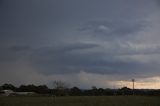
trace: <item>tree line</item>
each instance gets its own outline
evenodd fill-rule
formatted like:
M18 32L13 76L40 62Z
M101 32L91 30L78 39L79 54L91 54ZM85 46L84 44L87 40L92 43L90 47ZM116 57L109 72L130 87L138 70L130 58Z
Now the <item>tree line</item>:
M9 84L4 84L0 86L0 91L8 89L8 90L12 90L16 92L34 92L38 94L52 95L59 96L104 96L121 95L133 95L154 96L160 96L160 90L146 89L135 89L133 90L129 88L125 87L123 87L119 89L115 89L105 88L107 89L102 88L98 88L95 86L93 86L89 89L81 89L77 87L72 87L70 88L66 83L59 81L55 81L53 84L54 87L53 88L49 88L45 85L39 85L37 86L32 84L30 85L21 85L18 87L13 86L15 85Z

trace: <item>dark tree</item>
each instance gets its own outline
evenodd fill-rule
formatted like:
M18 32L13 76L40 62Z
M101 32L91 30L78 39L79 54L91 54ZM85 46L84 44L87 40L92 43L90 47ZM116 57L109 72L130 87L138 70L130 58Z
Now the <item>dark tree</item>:
M98 91L98 95L105 95L104 90L103 88L99 88Z
M98 90L96 86L92 86L92 90L91 88L92 95L95 95L93 96L98 95Z
M33 85L21 85L18 90L18 91L25 92L36 92L37 91L37 87L36 86L32 84Z
M78 96L82 95L82 91L77 87L74 87L70 89L70 95L74 96Z
M58 81L54 81L53 84L54 88L53 93L58 96L63 96L68 95L69 90L68 87L69 89L69 84L66 83L59 80Z
M16 89L16 87L11 84L4 84L0 87L4 90L6 89L15 91Z
M36 92L42 94L47 94L49 91L48 87L45 85L39 85L38 87L37 85Z
M124 87L118 90L118 92L119 95L129 95L133 94L132 90L130 88Z

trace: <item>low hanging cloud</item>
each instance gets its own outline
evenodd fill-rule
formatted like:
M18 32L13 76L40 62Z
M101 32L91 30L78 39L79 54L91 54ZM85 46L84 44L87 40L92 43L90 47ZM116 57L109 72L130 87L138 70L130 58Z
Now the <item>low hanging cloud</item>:
M51 88L53 88L53 85L52 85L55 80L60 80L68 84L69 86L70 87L77 86L84 89L85 88L87 89L93 87L91 86L95 86L105 88L120 88L126 86L131 88L132 87L132 83L131 81L127 79L127 81L124 77L117 75L111 75L101 74L89 73L81 70L79 73L62 74L46 75L36 72L32 65L24 63L20 61L21 62L13 63L7 63L7 67L8 65L10 68L5 67L6 64L4 64L0 67L3 69L3 74L0 75L1 79L0 83L11 83L17 86L18 86L21 84L34 84L38 85L42 84L46 84ZM159 87L159 85L160 77L156 76L158 77L142 78L140 78L136 79L135 86L137 88L146 88L155 89ZM10 70L11 67L13 70ZM154 82L154 86L153 84Z

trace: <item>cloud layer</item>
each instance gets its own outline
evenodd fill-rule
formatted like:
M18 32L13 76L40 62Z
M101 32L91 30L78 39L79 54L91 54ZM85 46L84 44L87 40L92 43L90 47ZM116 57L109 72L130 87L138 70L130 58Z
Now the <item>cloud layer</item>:
M139 88L144 88L140 85L148 86L145 85L146 79L150 79L150 84L154 78L159 79L160 59L160 42L159 44L160 36L160 12L159 14L160 6L159 1L155 0L133 0L135 1L127 0L114 1L99 0L101 1L93 0L75 0L77 1L70 0L64 1L66 0L45 0L47 1L39 0L32 1L22 0L9 1L1 0L0 5L0 61L0 70L1 83L12 82L16 84L27 83L44 83L48 84L57 79L65 80L66 81L81 87L88 87L94 85L102 87L111 87L115 86L119 87L120 82L124 81L126 85L131 86L125 81L130 81L130 78L134 78L142 80L144 79L144 82L139 82Z

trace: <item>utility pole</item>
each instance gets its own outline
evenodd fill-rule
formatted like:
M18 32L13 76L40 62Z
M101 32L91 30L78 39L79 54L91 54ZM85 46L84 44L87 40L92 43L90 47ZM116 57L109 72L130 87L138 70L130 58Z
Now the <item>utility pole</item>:
M133 79L132 78L133 88L132 88L134 91L134 84L135 80Z
M133 93L134 96L134 88L135 90L134 84L135 80L133 79L132 78L133 89L132 87Z

